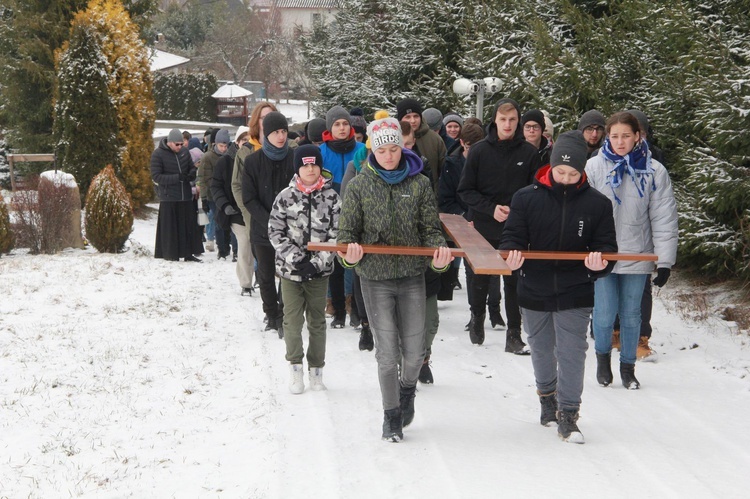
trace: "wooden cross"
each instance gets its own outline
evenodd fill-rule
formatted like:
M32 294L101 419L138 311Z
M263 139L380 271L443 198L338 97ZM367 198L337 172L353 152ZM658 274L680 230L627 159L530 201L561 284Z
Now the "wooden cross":
M451 249L451 254L455 257L464 257L472 268L475 274L496 275L508 275L512 273L505 261L509 252L505 250L498 250L491 246L483 236L477 231L460 215L441 213L440 218L445 230L458 247ZM363 253L421 256L432 256L437 248L408 246L363 245ZM562 260L584 260L589 253L585 252L526 251L522 250L523 257L527 259ZM658 256L653 254L608 253L602 253L602 259L614 261L658 261ZM332 242L309 242L306 248L311 251L337 251L346 252L348 245Z

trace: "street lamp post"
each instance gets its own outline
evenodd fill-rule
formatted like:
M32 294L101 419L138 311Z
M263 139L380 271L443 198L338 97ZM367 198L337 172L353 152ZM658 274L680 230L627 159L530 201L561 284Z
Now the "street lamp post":
M502 85L502 81L496 77L488 77L484 78L471 80L466 78L460 78L454 81L453 86L454 93L461 95L477 95L476 110L476 117L483 121L483 108L485 95L491 95L499 91Z

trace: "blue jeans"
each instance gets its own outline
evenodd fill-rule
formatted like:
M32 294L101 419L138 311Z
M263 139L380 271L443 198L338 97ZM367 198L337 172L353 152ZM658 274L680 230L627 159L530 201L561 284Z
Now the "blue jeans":
M620 363L635 364L636 360L636 350L640 334L641 316L641 298L648 274L611 274L595 281L595 305L593 311L593 325L595 341L595 350L597 354L608 354L612 349L611 340L615 319L618 314L620 319Z
M361 278L361 285L370 324L373 333L378 367L378 373L384 411L399 407L400 387L412 387L416 385L425 355L425 284L424 275L380 281ZM399 363L401 367L401 378L399 381Z

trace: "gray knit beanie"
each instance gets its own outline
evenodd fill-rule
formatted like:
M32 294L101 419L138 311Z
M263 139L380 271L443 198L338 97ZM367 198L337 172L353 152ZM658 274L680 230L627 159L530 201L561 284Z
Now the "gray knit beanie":
M587 144L580 130L566 132L560 135L554 144L551 152L550 161L550 166L554 168L556 166L565 165L575 168L579 173L583 173L587 160Z
M183 137L182 132L178 129L174 128L176 129L171 129L169 133L167 138L167 142L180 143L184 142L183 141Z
M326 116L326 126L328 131L331 131L334 123L338 120L342 119L346 119L351 126L351 119L349 113L341 106L336 105L327 111Z
M580 119L578 127L578 130L581 131L590 126L601 126L603 129L606 125L606 120L603 114L597 110L593 109L583 114Z
M226 129L221 129L217 132L214 143L217 144L221 143L225 144L229 144L231 142L228 130Z
M428 127L434 131L439 131L442 126L443 115L437 108L431 107L432 108L425 109L422 113L422 117Z

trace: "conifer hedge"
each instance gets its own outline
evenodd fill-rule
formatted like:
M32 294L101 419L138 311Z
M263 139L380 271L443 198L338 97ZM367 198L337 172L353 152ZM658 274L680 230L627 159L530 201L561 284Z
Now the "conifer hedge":
M0 195L0 254L7 253L13 248L13 235L11 231L9 213L8 208L1 194Z
M88 241L100 252L115 253L121 252L133 228L133 210L130 198L124 186L117 178L111 165L108 165L93 179L89 188L86 199L85 230Z

